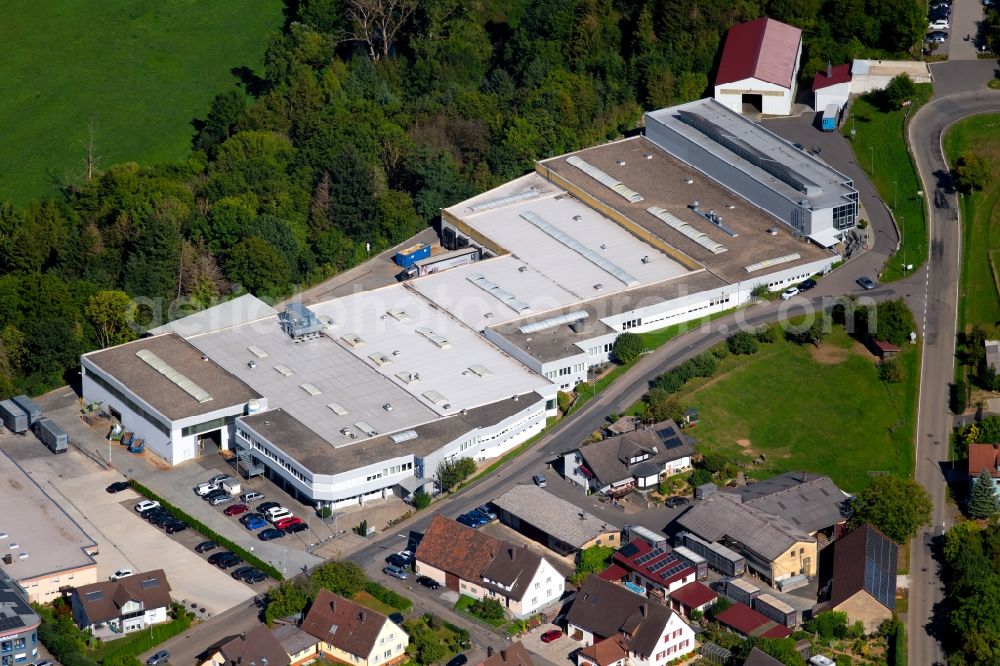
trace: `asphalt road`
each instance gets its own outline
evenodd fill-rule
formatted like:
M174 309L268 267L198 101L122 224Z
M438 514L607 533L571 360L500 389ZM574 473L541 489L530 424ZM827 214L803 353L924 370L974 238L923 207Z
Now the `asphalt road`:
M950 526L956 509L947 503L945 471L952 423L948 402L949 384L953 381L959 277L961 264L961 230L958 203L941 149L941 135L954 122L968 116L989 112L1000 112L1000 93L979 85L991 76L994 65L991 61L954 61L933 67L936 81L948 81L951 87L965 86L974 92L956 92L935 99L914 116L909 127L909 135L922 181L931 203L929 229L931 258L923 273L923 307L914 313L925 332L915 455L915 477L929 492L933 501L932 526ZM910 593L908 613L908 652L911 664L944 664L945 658L940 640L944 622L942 606L943 593L933 552L926 537L912 540L910 558ZM935 208L933 193L938 187L946 192L948 208Z

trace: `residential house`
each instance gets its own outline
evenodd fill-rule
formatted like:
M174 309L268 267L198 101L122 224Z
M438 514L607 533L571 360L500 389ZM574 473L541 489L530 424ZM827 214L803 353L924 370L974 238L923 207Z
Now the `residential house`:
M653 546L644 539L638 538L631 541L612 555L612 567L620 568L626 580L649 595L663 601L668 594L696 580L697 569L688 561L678 555L667 546ZM608 581L609 577L602 573L601 577Z
M742 487L738 492L743 504L782 518L813 536L822 534L832 538L835 527L845 523L849 514L850 495L839 488L829 476L812 474L805 472L790 472Z
M290 658L273 632L265 625L261 624L222 643L215 650L211 650L207 659L203 662L201 666L289 666L291 662Z
M791 630L784 625L771 619L741 603L735 603L731 606L715 616L715 620L735 632L749 638L786 638L791 636Z
M802 49L801 30L776 20L763 17L752 21L732 26L727 34L715 81L714 99L738 113L743 113L745 105L764 115L791 115L796 91L796 83Z
M317 595L301 625L301 630L318 639L315 650L318 657L359 666L372 666L397 663L406 659L405 650L409 642L409 635L386 616L326 590L321 590Z
M784 666L783 662L775 658L764 652L755 646L752 649L747 658L744 662L743 666Z
M13 579L0 570L0 665L5 666L15 666L23 664L31 664L38 661L38 643L37 630L41 622L39 615L31 608L26 591Z
M281 645L282 649L289 658L290 666L294 666L315 661L317 657L319 639L304 631L297 624L279 624L272 631L275 638Z
M479 662L476 666L534 666L530 654L521 642L517 641L499 650L494 650L492 646L487 646L487 658Z
M564 590L564 578L547 560L524 547L514 545L436 514L420 542L415 553L416 574L430 577L449 589L477 599L496 599L512 614L518 617L526 617L560 598Z
M713 605L718 598L717 594L710 588L702 583L695 581L676 589L669 594L669 605L671 609L687 617L694 611L703 612Z
M665 421L648 426L644 426L568 452L563 457L564 476L568 480L589 490L617 497L622 496L635 489L643 490L657 487L661 475L671 475L691 468L691 457L695 451L686 436L674 421Z
M886 619L891 618L895 610L895 601L898 548L897 544L873 526L866 523L838 539L834 544L833 576L830 601L832 610L846 612L851 622L862 621L867 632L871 633Z
M804 529L783 518L742 502L738 496L720 492L698 503L675 521L684 529L708 543L718 542L744 556L748 568L772 585L800 574L814 578L817 570L817 539Z
M827 68L817 72L814 78L812 89L814 98L813 108L818 112L822 112L830 105L836 105L839 111L845 107L849 99L852 76L850 63L834 66L828 64Z
M582 642L583 648L577 655L577 666L659 666L695 651L695 638L693 630L673 611L623 587L590 575L577 594L567 615L567 634Z
M88 630L100 637L105 637L142 630L152 625L169 621L168 610L171 604L170 589L165 572L161 569L132 575L113 581L95 583L74 588L71 597L72 614L76 623L81 629Z
M595 545L618 548L620 541L620 528L579 508L575 505L533 484L516 485L492 502L501 522L522 534L539 542L561 555L570 555Z
M993 480L995 490L1000 496L1000 446L993 444L973 443L968 446L968 469L970 488L975 485L980 474L984 469L988 472Z

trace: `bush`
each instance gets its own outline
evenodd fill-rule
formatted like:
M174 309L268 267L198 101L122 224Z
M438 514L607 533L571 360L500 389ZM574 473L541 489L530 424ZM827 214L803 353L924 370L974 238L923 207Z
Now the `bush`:
M564 414L567 414L572 404L572 396L568 393L564 391L559 391L557 394L557 404L560 411Z
M903 369L900 363L895 359L885 359L879 363L879 377L882 382L895 384L902 382L904 378Z
M705 352L694 357L687 362L691 364L694 371L694 376L699 377L712 377L716 372L718 368L718 359L712 352Z
M662 390L668 393L675 393L681 390L685 383L679 372L675 369L659 375L653 382L653 388Z
M638 358L644 352L644 345L641 338L636 334L629 332L623 332L618 335L612 347L612 355L615 360L621 364L629 364Z
M712 481L712 474L708 470L701 467L696 467L691 473L688 480L689 484L693 486L698 486Z
M777 342L778 336L775 327L767 325L764 325L757 329L754 334L758 342L765 344L771 344Z
M503 620L506 616L506 612L502 604L498 601L494 599L484 599L474 601L468 608L469 612L475 616L487 621L498 621Z
M249 565L253 566L278 581L284 580L284 576L275 567L256 556L237 544L219 534L201 522L170 503L133 479L129 479L129 484L131 488L148 499L158 501L162 507L190 526L194 530L198 532L207 538L215 541L227 549L239 556Z
M406 612L412 608L412 600L389 589L374 581L368 581L365 585L365 590L373 597L399 611Z
M476 469L476 462L467 456L456 460L445 460L440 463L437 470L437 475L439 483L442 489L449 491L475 473Z
M735 355L750 355L756 353L760 347L754 334L747 331L739 331L727 338L727 344L729 351Z
M724 344L720 343L711 349L709 353L713 356L720 361L726 359L730 354L728 344Z
M304 610L309 602L309 595L297 581L285 581L267 592L267 604L264 615L265 622L270 626L275 620L298 614Z
M321 518L325 520L330 518L333 514L333 509L329 506L323 506L318 513Z
M958 380L950 386L950 397L949 401L951 410L956 414L961 414L965 412L967 408L968 390L963 380Z
M715 473L723 470L723 469L729 461L726 457L720 454L712 453L704 454L701 464L702 467L713 473Z
M426 508L431 504L432 500L431 495L423 491L418 491L414 496L414 507L418 510Z
M838 639L842 639L846 637L848 633L848 618L846 613L842 612L824 612L816 615L805 624L805 629L808 631L818 635L825 640Z

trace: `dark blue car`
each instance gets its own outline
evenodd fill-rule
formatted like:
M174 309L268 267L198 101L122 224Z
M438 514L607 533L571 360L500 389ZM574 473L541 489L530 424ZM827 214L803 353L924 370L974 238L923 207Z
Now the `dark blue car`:
M262 541L268 541L284 537L285 533L282 529L270 528L259 533L258 538Z
M473 528L477 528L481 526L481 524L473 518L466 514L462 514L455 520L461 524Z
M258 517L253 517L246 521L245 526L248 530L256 530L267 526L268 525L267 521L262 518Z

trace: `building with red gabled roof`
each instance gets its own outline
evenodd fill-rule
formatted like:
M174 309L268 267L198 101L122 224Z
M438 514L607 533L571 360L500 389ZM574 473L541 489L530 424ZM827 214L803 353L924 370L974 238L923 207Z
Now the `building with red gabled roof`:
M852 79L851 63L834 66L830 64L815 75L813 82L812 89L814 96L814 110L822 111L831 104L837 105L839 109L843 109L849 99Z
M791 629L771 619L743 604L735 603L729 608L714 617L717 621L734 631L747 637L772 638L785 638L791 636Z
M980 473L985 470L989 473L993 480L996 492L1000 495L1000 448L997 444L979 443L969 444L968 451L968 469L970 488L975 484Z
M699 611L703 612L717 600L718 596L710 587L696 581L680 587L669 594L669 605L671 609L681 613L685 616L689 617L692 611Z
M612 566L616 565L627 572L627 581L643 589L649 594L664 597L681 587L696 580L697 570L691 563L677 555L672 549L664 546L653 546L643 539L634 539L612 555Z
M793 103L802 48L802 32L797 28L766 17L732 26L726 37L715 85L714 98L735 112L742 113L746 103L763 115L790 115Z

